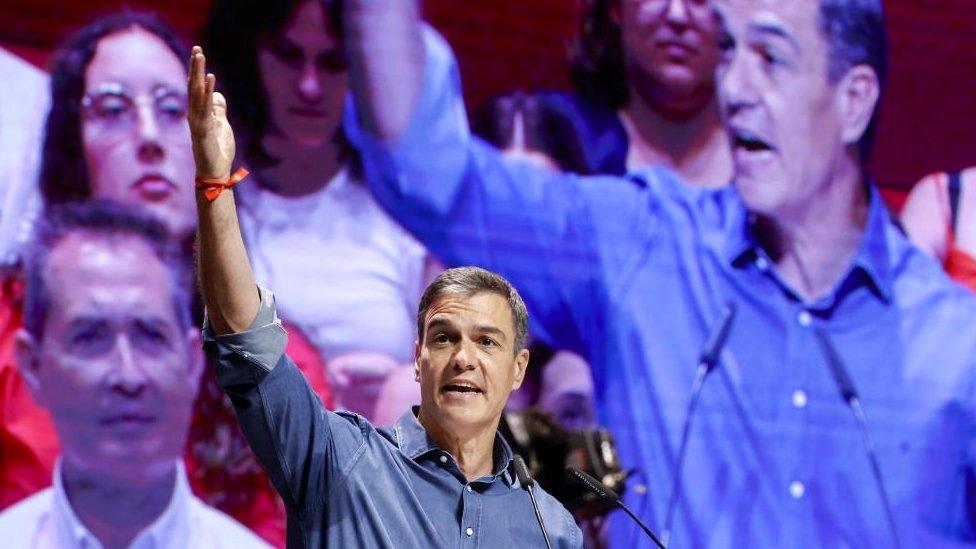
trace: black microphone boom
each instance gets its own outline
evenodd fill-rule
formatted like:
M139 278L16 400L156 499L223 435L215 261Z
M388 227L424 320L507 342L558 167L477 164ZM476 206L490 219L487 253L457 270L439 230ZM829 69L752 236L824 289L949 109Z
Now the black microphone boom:
M542 516L532 489L536 484L529 474L528 469L522 457L516 454L513 459L515 467L515 472L520 484L529 494L536 516L538 522L544 538L547 549L552 549L552 547L543 520Z
M868 429L866 418L859 396L838 353L826 333L818 327L813 332L821 348L842 398L852 411L863 441L876 485L886 516L895 549L899 549L901 545L896 524L876 454L873 440Z
M592 491L599 497L605 501L624 510L643 530L660 549L665 549L665 547L655 534L651 531L647 525L642 521L626 506L615 492L590 475L573 467L568 467L567 470L575 480Z
M669 543L671 535L675 509L680 495L683 465L686 454L690 432L691 422L706 378L717 363L730 331L735 315L736 308L732 302L726 304L719 318L712 326L701 354L692 385L690 398L683 425L677 459L674 468L671 491L666 512L663 535L665 543Z

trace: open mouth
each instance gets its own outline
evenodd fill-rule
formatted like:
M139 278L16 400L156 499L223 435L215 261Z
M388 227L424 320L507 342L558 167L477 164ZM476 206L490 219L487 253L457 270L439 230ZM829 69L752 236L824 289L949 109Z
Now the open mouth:
M441 392L446 394L459 395L465 396L483 394L483 391L476 385L470 382L464 381L453 381L441 387Z
M774 150L774 147L761 137L747 130L739 129L734 129L731 131L732 143L734 149L752 153L761 152L770 152Z

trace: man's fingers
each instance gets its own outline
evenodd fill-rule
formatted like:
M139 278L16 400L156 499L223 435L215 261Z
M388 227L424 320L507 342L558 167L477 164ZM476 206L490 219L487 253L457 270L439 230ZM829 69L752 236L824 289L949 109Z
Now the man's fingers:
M226 116L227 106L226 100L224 96L219 92L215 92L212 96L213 110L214 115L222 118Z
M204 75L205 65L205 58L200 47L196 46L192 49L191 60L191 64L189 72L188 94L193 115L198 121L209 114L209 104L207 98L206 87L206 83Z

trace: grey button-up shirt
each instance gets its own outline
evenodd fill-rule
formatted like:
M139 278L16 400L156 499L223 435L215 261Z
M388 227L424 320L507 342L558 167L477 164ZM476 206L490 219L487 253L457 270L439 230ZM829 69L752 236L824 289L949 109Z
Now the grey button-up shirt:
M288 546L299 547L546 547L528 494L521 488L514 473L511 449L500 435L496 436L493 473L468 483L454 458L434 444L411 410L406 412L392 429L377 429L357 414L327 412L284 350L287 336L275 314L273 295L261 288L261 308L251 327L243 332L216 337L205 323L203 346L214 361L219 381L232 399L244 433L284 501L288 511ZM550 495L536 487L538 503L553 547L582 547L582 536L571 515Z

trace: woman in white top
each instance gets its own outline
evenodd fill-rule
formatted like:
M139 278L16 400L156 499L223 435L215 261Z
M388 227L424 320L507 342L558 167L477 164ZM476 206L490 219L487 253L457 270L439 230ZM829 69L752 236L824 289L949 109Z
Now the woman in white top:
M379 388L390 371L413 360L414 312L430 272L437 270L424 248L393 220L373 200L363 182L355 152L346 142L342 127L343 107L348 88L348 76L338 12L333 3L317 0L292 0L270 3L217 0L207 29L208 57L234 101L230 112L251 177L236 187L241 226L258 283L275 289L279 313L306 333L323 356L338 406L371 416Z

